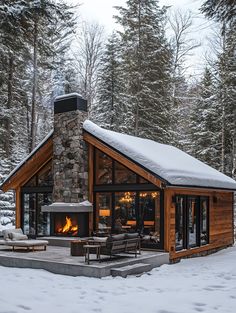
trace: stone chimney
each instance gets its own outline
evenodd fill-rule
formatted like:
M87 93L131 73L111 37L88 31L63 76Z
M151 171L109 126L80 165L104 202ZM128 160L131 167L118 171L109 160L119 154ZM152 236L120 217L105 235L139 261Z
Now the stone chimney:
M87 146L83 139L82 133L83 131L82 127L83 123L87 117L87 101L78 94L74 93L61 96L56 98L54 104L54 123L53 146L53 177L54 181L53 196L53 202L77 203L87 199L88 195L88 155Z

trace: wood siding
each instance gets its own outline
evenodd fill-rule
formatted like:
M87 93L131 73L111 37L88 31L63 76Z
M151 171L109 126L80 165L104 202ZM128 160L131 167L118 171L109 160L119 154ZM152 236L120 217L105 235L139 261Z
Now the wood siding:
M206 190L200 190L182 189L175 189L167 188L165 191L165 230L164 249L170 252L170 259L174 260L179 258L222 247L232 245L234 241L233 214L233 192ZM175 251L175 204L173 201L175 195L182 195L209 196L209 244L204 246L193 248L187 250Z

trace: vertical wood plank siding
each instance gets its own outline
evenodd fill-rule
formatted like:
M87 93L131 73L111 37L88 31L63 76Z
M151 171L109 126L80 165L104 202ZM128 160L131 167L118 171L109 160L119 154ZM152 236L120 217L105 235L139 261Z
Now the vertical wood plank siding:
M170 258L172 260L209 250L215 249L233 244L234 240L233 231L233 192L215 191L208 190L204 191L200 190L180 189L166 189L165 192L165 218L168 221L165 221L165 227L169 228L165 230L165 250L170 252ZM209 197L209 244L207 245L186 250L175 251L175 204L173 201L173 197L176 195L182 195L200 195Z

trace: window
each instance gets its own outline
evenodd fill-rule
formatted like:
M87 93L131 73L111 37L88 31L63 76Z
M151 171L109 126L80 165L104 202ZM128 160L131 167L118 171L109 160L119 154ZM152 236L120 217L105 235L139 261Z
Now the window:
M187 249L195 247L204 245L209 243L209 197L195 196L177 195L175 203L175 234L176 250Z
M31 237L50 235L50 217L49 213L45 213L41 212L41 206L53 203L52 202L52 188L53 184L52 169L52 162L50 161L38 172L21 188L22 193L22 214L21 225L25 233Z
M183 227L184 222L183 220L184 214L183 216L184 208L184 197L182 196L177 196L176 198L176 202L175 221L175 234L176 250L180 250L183 249L184 245L183 238L184 240L184 225Z
M111 230L112 224L112 219L111 200L111 194L109 193L97 193L96 200L96 210L97 208L96 217L96 229L101 233L105 234L109 234Z
M124 184L131 183L135 184L137 179L137 175L133 172L121 164L117 162L115 162L115 184Z
M137 213L135 204L136 200L136 192L116 192L115 195L115 210L114 217L115 215L114 226L114 232L116 233L129 232L136 231L137 229Z
M52 167L52 161L49 161L43 168L32 177L30 179L23 187L29 187L46 186L53 186L53 182Z
M187 197L187 210L186 214L188 218L187 219L187 223L188 235L187 233L188 241L188 246L191 247L195 247L198 245L197 236L197 219L198 211L197 202L197 198L195 197Z
M209 227L208 223L209 219L208 212L209 212L208 207L209 207L208 202L208 198L206 197L201 197L200 200L200 237L201 245L204 245L208 243L209 241L208 236L209 238L209 233L208 231Z
M52 169L52 165L50 161L44 168L39 171L37 177L38 175L38 186L53 186L53 180Z
M163 248L163 223L162 219L163 215L161 209L163 210L161 192L157 187L122 164L95 148L94 157L94 193L95 205L94 230L100 235L108 236L111 233L128 233L139 232L142 236L142 246L149 248Z
M101 151L95 148L95 185L108 185L137 184L150 184L150 182L146 180L132 171L125 166L111 158L107 155Z
M105 154L98 150L96 150L96 184L100 185L101 184L111 184L112 182L112 159Z

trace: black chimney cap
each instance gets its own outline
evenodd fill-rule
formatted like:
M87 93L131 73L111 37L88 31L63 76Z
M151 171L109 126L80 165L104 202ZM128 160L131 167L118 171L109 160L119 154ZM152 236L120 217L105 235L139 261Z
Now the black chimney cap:
M87 100L84 99L80 94L76 93L69 93L71 94L67 94L60 96L56 97L54 103L54 114L66 112L79 110L82 111L87 112Z

